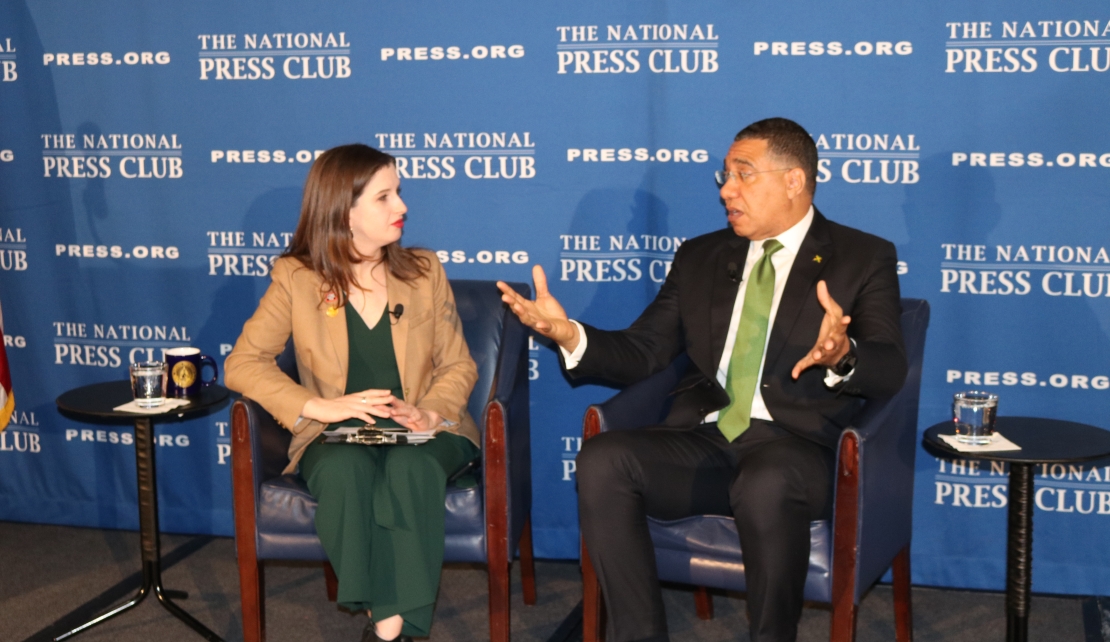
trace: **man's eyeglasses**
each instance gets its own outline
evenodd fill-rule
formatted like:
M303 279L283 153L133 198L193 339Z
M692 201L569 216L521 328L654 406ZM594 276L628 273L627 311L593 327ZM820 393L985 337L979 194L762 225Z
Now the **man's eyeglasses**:
M743 183L748 184L754 182L756 174L784 171L789 171L795 168L781 168L776 169L757 171L750 171L746 170L740 171L729 171L719 170L715 172L715 178L717 186L722 187L734 178L739 178Z

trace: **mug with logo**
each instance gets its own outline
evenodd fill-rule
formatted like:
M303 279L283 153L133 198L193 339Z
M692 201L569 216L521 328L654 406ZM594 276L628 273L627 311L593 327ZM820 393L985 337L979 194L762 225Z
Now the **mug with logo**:
M165 350L165 359L169 375L167 392L170 396L179 398L199 396L201 388L215 383L218 377L218 368L214 359L207 355L202 355L199 348L191 347L182 347ZM206 365L210 365L213 371L211 379L207 380L200 380L201 369Z

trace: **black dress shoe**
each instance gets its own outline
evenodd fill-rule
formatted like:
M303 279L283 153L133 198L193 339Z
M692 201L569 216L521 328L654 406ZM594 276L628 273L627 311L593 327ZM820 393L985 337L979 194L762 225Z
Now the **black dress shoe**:
M361 642L413 642L412 637L402 634L392 640L387 641L377 635L373 621L371 621L364 630L361 638Z

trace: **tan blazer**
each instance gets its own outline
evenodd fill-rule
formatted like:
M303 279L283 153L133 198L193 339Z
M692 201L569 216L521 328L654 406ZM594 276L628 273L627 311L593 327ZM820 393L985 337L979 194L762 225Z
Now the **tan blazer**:
M349 355L346 316L341 307L335 316L327 316L321 293L321 278L294 258L279 258L272 268L272 282L225 363L225 385L260 403L280 424L294 434L289 450L290 462L284 472L293 472L306 447L324 430L326 424L299 417L305 403L313 397L336 398L344 395L346 385ZM388 316L380 322L389 322L405 400L423 409L434 411L452 424L438 428L466 437L480 447L478 429L465 408L478 374L465 341L452 292L437 255L424 250L416 251L431 262L428 274L408 284L388 274L388 309L404 308L399 320ZM276 366L275 358L282 352L290 335L294 338L297 366L301 382L298 386Z

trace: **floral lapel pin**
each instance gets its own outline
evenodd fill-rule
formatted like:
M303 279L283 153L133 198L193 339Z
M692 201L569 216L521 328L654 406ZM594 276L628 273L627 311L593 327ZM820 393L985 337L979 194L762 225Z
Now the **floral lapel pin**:
M821 263L823 259L820 255L815 255L813 259L813 261L819 264Z
M328 317L334 317L337 315L338 311L337 307L338 299L337 295L333 292L328 292L325 297L325 302L327 305L326 313Z

